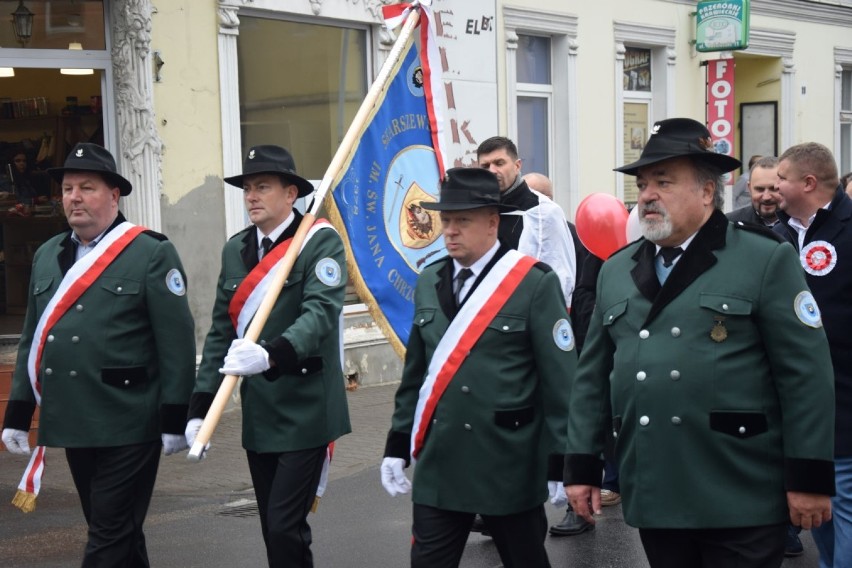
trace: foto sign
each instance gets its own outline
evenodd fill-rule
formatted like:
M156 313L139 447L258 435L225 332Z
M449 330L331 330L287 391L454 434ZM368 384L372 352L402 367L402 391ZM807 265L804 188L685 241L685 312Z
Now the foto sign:
M713 145L717 153L733 156L734 152L734 59L718 59L708 61L707 110L708 129L710 130Z
M697 29L696 36L696 51L703 52L742 50L747 49L749 41L749 30L750 0L704 0L697 3L696 20Z

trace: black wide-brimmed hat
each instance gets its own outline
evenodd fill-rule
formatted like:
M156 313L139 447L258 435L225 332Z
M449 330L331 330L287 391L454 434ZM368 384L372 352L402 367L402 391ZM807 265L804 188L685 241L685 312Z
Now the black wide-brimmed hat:
M61 185L65 172L79 172L86 171L99 173L110 185L120 188L120 196L126 196L132 192L132 184L118 173L114 158L110 152L100 145L89 143L78 143L67 156L63 167L48 168L47 173Z
M631 175L637 175L639 168L673 158L682 157L690 157L703 160L721 169L723 173L731 171L741 166L741 162L737 159L724 154L716 153L710 133L706 126L694 120L686 118L674 118L656 122L653 127L649 138L638 161L614 169L620 172Z
M500 197L499 182L496 176L486 169L475 167L465 168L459 167L448 169L440 183L439 202L421 201L420 204L424 209L442 211L468 210L484 207L496 207L501 211L511 211L516 210L515 206L500 204Z
M284 148L274 145L259 145L251 148L245 158L242 174L224 178L226 182L242 189L245 177L264 173L275 174L285 177L298 188L298 197L305 197L314 191L313 185L307 180L297 175L295 162L289 151Z

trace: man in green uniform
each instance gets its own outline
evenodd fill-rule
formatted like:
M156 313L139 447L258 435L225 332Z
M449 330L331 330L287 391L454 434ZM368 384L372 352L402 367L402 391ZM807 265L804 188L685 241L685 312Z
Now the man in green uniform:
M644 237L616 253L602 267L597 286L597 302L571 394L566 472L569 497L577 513L591 521L600 508L600 476L605 424L601 418L611 415L619 465L625 522L638 528L651 568L698 566L778 567L782 563L787 522L810 529L831 518L830 497L833 493L833 390L831 361L818 307L806 284L794 249L757 225L731 225L721 212L722 174L739 166L738 160L714 152L708 129L694 120L678 118L657 122L639 160L617 170L637 177L639 218Z
M119 197L131 193L131 183L117 173L113 156L101 146L82 142L71 151L63 167L48 171L61 184L64 210L71 230L53 237L39 248L34 259L25 320L2 438L13 453L30 453L26 435L37 401L41 406L37 448L29 472L36 476L45 446L64 447L89 530L82 566L148 566L143 524L155 482L161 447L167 455L187 448L183 433L195 369L194 323L187 303L184 271L174 246L162 235L128 223L118 209ZM35 492L22 481L22 494L34 496Z
M549 566L544 544L547 528L543 505L548 495L548 479L554 489L560 483L566 431L568 386L576 365L573 334L557 276L547 266L498 242L501 204L497 176L479 168L453 168L441 183L440 202L420 202L423 208L441 211L442 232L449 255L426 267L418 278L415 294L415 315L381 472L383 486L393 496L411 489L403 468L417 459L414 487L412 567L451 568L458 565L476 512L481 514L506 567L535 568Z
M206 339L185 433L191 447L224 374L242 375L243 442L257 498L269 566L312 567L311 531L306 519L314 501L327 456L327 445L350 430L341 359L340 319L347 278L342 238L327 222L318 221L312 228L261 333L259 344L243 339L245 329L269 288L268 284L303 218L293 206L296 200L313 192L311 182L297 175L293 158L286 149L268 144L249 149L242 173L224 181L241 188L252 225L232 237L224 247L211 328Z

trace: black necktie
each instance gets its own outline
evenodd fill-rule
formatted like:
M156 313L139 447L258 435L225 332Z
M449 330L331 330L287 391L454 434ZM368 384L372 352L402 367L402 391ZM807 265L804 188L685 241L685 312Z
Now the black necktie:
M268 237L264 237L261 242L261 246L263 253L263 257L264 257L268 254L272 247L272 242L270 238Z
M674 260L678 257L683 253L683 249L680 247L662 247L659 252L659 254L663 260L663 266L667 268L672 266Z
M457 274L455 278L455 288L454 293L456 300L456 305L459 306L462 300L461 296L461 292L464 286L465 281L470 277L473 276L473 272L468 268L462 268Z

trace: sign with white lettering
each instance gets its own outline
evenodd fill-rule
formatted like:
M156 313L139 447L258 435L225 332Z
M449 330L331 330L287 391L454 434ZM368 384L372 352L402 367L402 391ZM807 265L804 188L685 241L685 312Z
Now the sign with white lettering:
M747 49L749 41L750 15L750 0L704 0L697 3L696 22L696 51L704 52L742 50Z
M717 59L708 62L707 114L708 124L713 144L717 153L733 156L734 152L734 59ZM731 174L726 174L729 178Z

